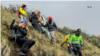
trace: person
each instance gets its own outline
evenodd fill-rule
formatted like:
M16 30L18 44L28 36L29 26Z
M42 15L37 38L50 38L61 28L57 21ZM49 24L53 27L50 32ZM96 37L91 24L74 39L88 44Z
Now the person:
M27 14L25 10L26 5L24 4L22 4L22 5L17 12L17 14L21 20L22 21L24 20L22 19L27 19L26 16L27 18Z
M39 23L39 27L40 31L41 34L45 34L45 37L47 37L46 30L42 25L43 24Z
M44 17L42 15L41 17L41 12L39 12L38 15L39 18L38 21L45 25L46 23L46 21Z
M72 51L69 44L70 34L70 32L67 32L65 37L61 44L61 48L65 42L66 43L68 48L68 51L71 55L72 53Z
M72 34L70 40L69 41L71 48L76 56L77 54L77 52L79 56L82 56L81 49L83 50L83 40L81 34L80 36L81 30L82 29L76 29L78 30L74 33L76 34Z
M45 27L48 27L48 36L51 41L56 42L54 34L55 28L57 31L57 26L56 25L53 21L51 16L49 16L49 20L48 21L45 25L41 24ZM50 36L51 34L52 38Z
M23 19L23 20L19 25L15 25L14 27L15 20L13 18L12 24L11 22L10 29L11 29L16 32L14 34L12 37L16 40L15 41L20 47L21 45L21 50L17 53L20 55L24 55L28 52L26 51L31 48L35 43L35 41L27 39L26 36L27 35L27 31L29 31L30 30L26 27L27 23L27 19Z
M37 9L34 13L33 11L29 18L29 20L34 28L36 28L34 29L39 31L39 28L38 23L39 23L38 19L38 15L40 11L38 10Z

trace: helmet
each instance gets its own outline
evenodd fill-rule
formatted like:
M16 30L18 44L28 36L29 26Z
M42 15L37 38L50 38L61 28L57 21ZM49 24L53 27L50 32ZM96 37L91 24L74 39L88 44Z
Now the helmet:
M49 17L49 21L52 21L52 17L50 15Z
M25 3L24 5L23 3L22 6L26 7Z
M66 34L67 34L71 33L67 31Z

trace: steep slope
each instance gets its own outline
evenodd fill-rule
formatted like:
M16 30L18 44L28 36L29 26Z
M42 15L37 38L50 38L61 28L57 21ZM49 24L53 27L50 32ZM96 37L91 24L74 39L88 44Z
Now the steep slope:
M35 40L36 42L36 43L29 51L26 56L69 56L71 55L67 52L67 48L65 44L63 47L60 47L60 45L63 39L64 39L64 35L61 34L61 33L54 31L56 32L55 35L57 42L55 43L50 43L50 40L43 35L39 33L35 30L34 29L28 21L28 23L29 31L27 36L29 40L30 39ZM20 48L11 38L12 32L13 31L9 29L9 27L12 21L13 18L14 20L15 18L16 22L15 24L19 24L20 23L19 21L19 17L18 19L17 15L8 13L2 8L1 9L1 51L2 49L1 54L3 56L19 56L17 53ZM92 45L91 43L87 42L87 40L84 40L84 50L82 51L83 55L84 56L100 56L100 51L99 53L100 49L97 47Z

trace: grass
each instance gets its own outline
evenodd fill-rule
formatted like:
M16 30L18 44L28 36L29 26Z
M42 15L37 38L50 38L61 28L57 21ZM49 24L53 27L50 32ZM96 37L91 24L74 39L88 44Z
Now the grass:
M60 45L63 39L64 39L64 35L61 33L55 31L55 37L57 42L52 44L51 42L50 44L50 40L43 35L39 33L35 30L34 29L30 23L28 22L29 31L27 36L29 40L30 39L35 40L36 42L36 43L30 50L31 52L26 56L32 56L30 55L35 56L72 56L68 53L66 44L65 43L63 47L60 47ZM12 32L13 31L9 29L9 27L13 19L17 20L16 21L15 25L16 24L19 24L20 23L19 20L18 16L14 14L7 13L2 7L1 9L1 48L2 52L1 54L5 56L18 56L17 53L17 52L20 48L19 47L16 43L17 42L14 42L11 38ZM88 40L84 39L84 50L82 51L83 55L84 56L100 56L100 51L99 53L100 49L96 46L95 46L87 41ZM7 52L2 51L4 50ZM7 46L6 47L6 48L3 47ZM7 50L9 51L6 51ZM12 51L13 50L15 51Z

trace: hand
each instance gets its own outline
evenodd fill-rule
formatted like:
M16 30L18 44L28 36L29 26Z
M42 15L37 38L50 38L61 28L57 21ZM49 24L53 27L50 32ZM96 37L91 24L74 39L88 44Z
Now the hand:
M83 47L80 48L83 50Z
M27 16L25 15L24 15L25 17Z
M15 19L12 20L15 22Z
M63 46L61 43L61 48Z
M73 50L73 47L70 48Z

